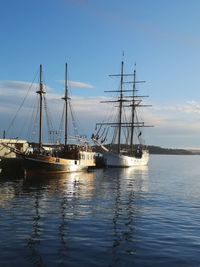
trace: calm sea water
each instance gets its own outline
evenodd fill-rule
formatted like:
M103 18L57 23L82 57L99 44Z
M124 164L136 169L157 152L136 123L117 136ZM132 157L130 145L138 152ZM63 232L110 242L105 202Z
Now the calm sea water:
M68 266L72 267L81 266L127 266L162 266L171 267L184 266L193 267L200 266L200 156L166 156L152 155L150 161L149 166L145 168L131 169L115 169L97 170L87 173L80 173L65 175L57 177L24 179L19 177L0 177L0 266L5 267L9 266L16 267Z

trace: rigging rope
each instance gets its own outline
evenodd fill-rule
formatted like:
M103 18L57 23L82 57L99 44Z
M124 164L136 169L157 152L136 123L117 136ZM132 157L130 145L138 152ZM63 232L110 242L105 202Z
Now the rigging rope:
M51 118L50 110L48 108L46 98L43 94L44 106L46 117L47 129L48 137L48 141L51 142L51 131L53 131L54 127L53 129L53 124ZM52 140L53 142L55 141L53 140ZM54 140L54 137L53 138Z
M122 127L125 140L125 145L128 145L128 141L130 129L129 127ZM126 123L128 123L127 116L126 117L125 107L123 107L124 121Z
M36 136L35 133L37 129L38 128L39 128L38 124L39 112L39 101L37 101L36 113L35 118L32 129L31 134L31 140L35 141L34 140L35 136ZM34 130L35 128L35 132Z
M64 116L66 107L66 103L64 102L62 114L59 126L59 132L62 132L64 127Z
M102 137L101 143L104 143L106 140L108 133L108 132L110 128L108 127L105 135L103 139Z
M143 140L141 136L142 136L141 133L141 128L139 127L136 128L137 134L137 136L140 146L143 142ZM138 115L136 111L135 114L135 115L137 123L139 122Z
M72 108L71 101L69 101L70 113L71 113L72 123L74 131L75 136L78 136L78 128L77 128L75 119Z
M38 75L38 72L37 72L31 84L28 89L28 90L21 103L15 115L11 121L11 122L8 127L6 131L8 134L11 128L14 124L18 114L22 107L30 92L35 80L37 75Z
M27 137L31 138L31 134L33 130L34 124L31 122L33 122L35 117L35 112L37 115L38 110L37 112L36 101L33 107L31 118L30 123L27 130L27 135L26 133ZM37 104L38 106L38 103Z

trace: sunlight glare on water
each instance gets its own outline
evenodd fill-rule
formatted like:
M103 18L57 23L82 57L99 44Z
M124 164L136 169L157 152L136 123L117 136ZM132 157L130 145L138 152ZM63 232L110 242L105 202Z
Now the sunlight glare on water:
M51 177L32 177L28 179L21 177L0 176L0 229L1 233L0 254L0 266L7 266L84 266L188 266L192 267L200 266L199 254L200 248L200 166L199 162L200 156L166 156L152 155L148 167L120 169L100 169L85 173L75 173Z

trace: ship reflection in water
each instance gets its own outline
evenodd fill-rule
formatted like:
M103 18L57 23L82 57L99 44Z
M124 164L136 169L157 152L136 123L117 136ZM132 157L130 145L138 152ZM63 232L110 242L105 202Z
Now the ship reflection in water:
M1 238L0 247L0 266L25 267L84 266L93 267L99 266L128 267L137 266L147 267L152 266L173 267L186 266L200 266L199 254L200 242L199 236L200 228L199 223L200 219L199 204L200 181L199 176L200 171L199 156L166 156L154 155L150 161L149 167L120 169L115 168L94 170L90 172L71 173L65 175L42 177L37 176L26 178L20 175L10 175L6 176L4 172L0 174L0 234Z
M136 237L135 224L135 216L140 212L136 204L139 200L138 192L144 192L148 191L148 168L143 167L136 169L129 168L125 169L102 169L89 172L81 172L58 175L42 176L43 177L35 176L9 179L1 176L1 189L0 206L2 218L1 221L1 237L2 241L0 247L1 252L0 259L2 266L6 266L8 263L13 266L48 266L104 266L109 264L109 266L122 266L117 263L122 261L124 257L124 253L130 255L134 255L136 249L135 246Z
M35 213L32 218L32 229L31 234L28 239L27 245L30 250L31 254L30 260L34 260L34 262L38 264L35 266L46 266L40 249L42 242L47 254L56 256L58 261L64 263L67 258L70 246L69 241L69 232L70 230L69 225L70 221L75 219L79 216L86 216L84 209L78 208L80 204L81 199L86 199L91 197L91 193L94 185L95 173L93 172L81 172L79 173L72 173L56 175L56 176L51 175L47 177L32 176L25 180L23 184L23 191L29 193L29 194L34 192L35 203L34 204ZM46 227L44 224L46 220ZM55 248L57 254L55 255ZM54 236L54 235L56 235L56 240Z

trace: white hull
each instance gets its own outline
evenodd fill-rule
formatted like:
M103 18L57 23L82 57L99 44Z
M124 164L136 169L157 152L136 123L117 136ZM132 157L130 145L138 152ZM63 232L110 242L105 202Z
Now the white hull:
M144 166L148 164L149 158L149 152L145 150L143 153L141 158L136 158L138 157L124 155L111 152L104 152L103 154L106 165L106 166L111 167L129 167L140 166Z

